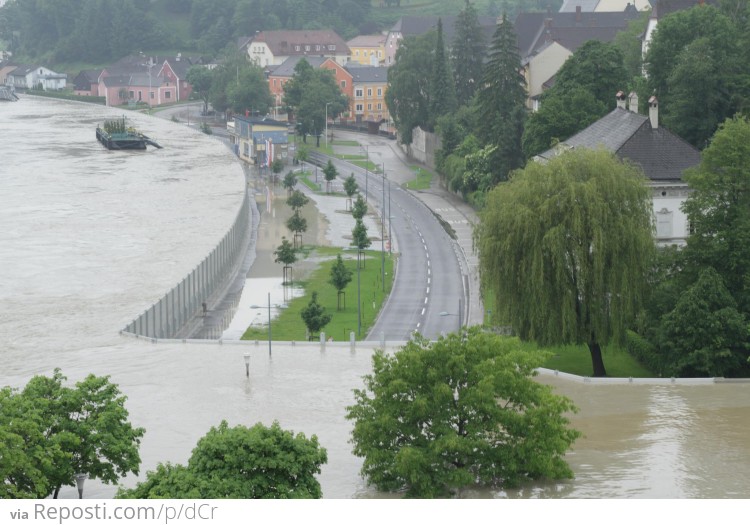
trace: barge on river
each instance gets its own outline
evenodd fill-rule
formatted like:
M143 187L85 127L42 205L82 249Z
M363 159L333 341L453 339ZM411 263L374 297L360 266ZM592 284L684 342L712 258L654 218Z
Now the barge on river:
M97 140L110 150L145 150L149 144L157 148L162 148L159 144L137 130L127 125L125 117L120 119L106 120L102 127L97 126L96 131Z

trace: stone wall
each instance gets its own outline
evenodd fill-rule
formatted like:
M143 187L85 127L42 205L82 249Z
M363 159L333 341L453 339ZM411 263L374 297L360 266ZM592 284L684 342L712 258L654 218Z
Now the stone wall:
M422 130L419 126L412 130L412 143L407 145L400 146L409 157L425 165L433 171L436 167L435 163L436 153L441 147L441 140L436 134Z

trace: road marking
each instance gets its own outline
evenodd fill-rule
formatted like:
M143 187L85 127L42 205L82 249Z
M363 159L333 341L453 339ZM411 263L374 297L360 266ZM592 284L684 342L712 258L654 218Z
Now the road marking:
M423 308L421 312L421 315L424 315L425 313L425 308Z
M425 298L424 303L426 304L428 302L428 298Z
M426 290L426 294L429 295L430 291L430 287L428 286Z

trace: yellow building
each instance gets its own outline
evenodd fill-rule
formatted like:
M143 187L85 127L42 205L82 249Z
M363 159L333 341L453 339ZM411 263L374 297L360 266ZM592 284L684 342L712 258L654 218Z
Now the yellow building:
M375 66L383 65L385 60L385 49L386 35L361 35L354 38L347 43L351 53L350 57L350 61L364 65Z
M352 75L353 97L351 102L354 119L359 123L366 122L390 122L390 117L385 99L388 71L388 67L379 67L359 66L352 63L345 68Z

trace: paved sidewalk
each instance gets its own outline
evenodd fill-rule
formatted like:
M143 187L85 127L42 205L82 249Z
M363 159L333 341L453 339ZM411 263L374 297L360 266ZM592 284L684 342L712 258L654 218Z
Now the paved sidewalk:
M484 320L484 309L480 296L480 289L478 265L478 258L473 247L473 226L479 220L475 210L454 194L440 187L437 179L433 179L431 188L427 190L408 190L453 230L457 253L462 271L464 288L466 296L464 317L467 321L467 325L482 324ZM384 167L387 178L401 185L415 178L415 173L411 166L421 165L416 161L409 160L396 141L379 136L338 130L333 130L334 140L353 140L359 142L363 147L341 146L334 146L335 153L365 153L365 147L371 161L379 166Z

